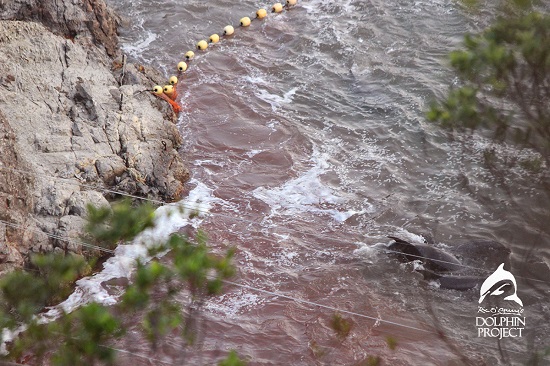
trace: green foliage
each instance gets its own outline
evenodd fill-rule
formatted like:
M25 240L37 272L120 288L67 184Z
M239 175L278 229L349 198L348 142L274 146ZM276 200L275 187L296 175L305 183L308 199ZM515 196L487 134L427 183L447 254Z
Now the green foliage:
M321 358L325 356L327 352L327 351L318 344L317 341L313 340L312 339L309 343L309 347L313 354L315 358Z
M74 281L89 271L92 266L81 257L74 255L47 255L33 256L31 262L31 272L20 271L12 272L0 280L0 327L11 329L24 325L25 329L10 346L11 356L16 358L31 355L37 364L72 365L115 364L116 351L106 346L109 340L124 335L126 326L115 314L133 313L140 316L143 332L154 350L167 334L181 327L180 337L190 343L195 338L192 327L197 311L206 297L220 293L224 279L234 275L236 267L231 263L234 251L229 249L223 256L213 255L208 248L206 235L200 231L193 240L174 233L165 243L156 243L150 255L170 253L165 261L153 260L148 263L138 262L133 282L126 290L117 306L110 308L94 303L89 304L70 314L63 314L57 321L42 324L38 315L48 305L59 302L71 292ZM128 200L113 206L113 210L89 207L89 222L87 228L92 237L111 248L120 241L131 240L147 228L154 227L154 212L152 206L144 205L133 208ZM224 364L231 365L245 365L235 353L230 353ZM175 298L183 293L190 294L188 304L182 306L181 298Z
M154 207L149 204L142 204L136 207L132 207L130 200L124 200L113 205L111 210L109 207L101 207L97 208L88 204L88 222L85 230L96 240L106 247L112 249L121 241L130 241L145 229L150 228L154 226Z
M10 356L17 358L28 355L29 351L36 359L40 360L44 358L46 354L56 347L60 342L60 338L56 331L60 326L57 324L40 324L34 319L27 323L27 329L15 339L14 343L10 346ZM36 362L36 364L40 364L44 362Z
M331 321L331 326L337 335L341 340L345 339L349 334L350 333L352 324L351 324L350 320L343 318L339 313L335 313Z
M499 19L495 24L480 34L464 36L464 49L452 52L450 56L450 64L460 77L462 85L452 89L444 100L433 104L427 114L428 119L454 130L475 129L479 127L487 127L493 130L497 138L502 139L509 138L533 148L547 158L550 154L550 16L534 12L514 18Z
M520 165L525 169L532 172L533 173L539 173L542 171L543 167L543 162L541 159L537 158L530 158L532 159L522 160L520 161Z
M381 364L381 360L380 356L368 356L367 359L364 364L366 366L377 366Z
M239 358L238 354L233 350L232 349L226 359L223 360L217 365L222 366L246 366L246 362L245 362Z
M45 284L44 280L24 271L15 271L3 277L0 283L2 306L4 314L10 314L12 318L8 323L14 325L18 322L27 322L31 320L34 315L44 307L49 296Z
M74 255L36 255L31 258L31 263L35 270L30 272L20 271L11 272L0 280L0 290L2 326L13 330L25 323L26 330L14 341L10 353L15 357L21 356L24 352L32 352L36 358L41 358L48 354L53 354L52 365L92 365L94 359L108 361L111 351L105 349L97 350L98 345L107 338L116 334L117 326L104 308L96 304L91 304L70 315L61 317L58 322L42 324L37 316L47 305L60 301L71 292L73 282L89 269L89 264L81 257Z
M196 243L191 242L187 239L179 235L172 235L168 241L167 248L171 250L175 272L182 281L186 282L193 296L202 295L214 295L220 293L223 279L231 277L235 274L235 269L231 262L234 253L233 249L228 250L224 257L219 257L209 254L208 248L206 244L207 238L203 232L199 232L196 237Z
M115 358L115 351L103 345L112 337L117 337L123 334L120 322L110 313L106 307L95 303L91 303L79 309L73 313L61 319L59 326L55 327L56 333L61 334L62 344L54 353L52 359L52 363L59 366L86 365L92 365L97 361L107 364L114 364Z
M183 318L180 308L175 305L175 297L182 287L191 293L191 301L187 310L194 310L193 304L202 302L203 297L219 293L222 287L223 279L230 277L236 272L231 260L234 252L230 250L221 258L209 253L206 235L199 231L194 241L177 234L172 234L166 243L156 243L149 252L152 256L170 251L171 265L166 265L154 260L148 264L138 263L134 282L126 291L122 298L121 307L127 311L141 311L145 313L142 323L143 329L153 348L156 349L158 343L164 336L184 323L186 324L183 334L189 343L195 338L189 328L190 321ZM154 226L153 208L149 206L141 206L135 209L131 208L129 202L125 201L115 206L112 211L90 208L89 213L90 218L89 233L112 246L121 240L130 240L145 229ZM187 317L192 317L191 312Z
M31 260L33 265L38 268L37 272L32 273L19 270L9 273L0 280L0 307L2 312L11 315L4 317L5 325L14 325L18 322L29 322L33 316L46 306L67 296L71 289L72 283L89 267L83 258L71 255L66 256L60 255L34 255Z
M73 284L78 278L83 276L90 272L95 260L87 262L83 257L71 254L65 255L57 255L35 255L31 257L31 264L35 266L38 270L38 276L45 281L45 289L48 294L47 305L52 305L61 301L68 296L73 289Z
M234 275L235 269L231 262L234 251L229 249L223 258L209 254L206 235L199 231L194 242L178 234L171 235L167 242L156 246L151 252L158 253L169 251L172 263L169 267L157 261L153 261L147 265L138 264L134 283L127 290L123 297L121 305L127 310L135 311L147 309L147 313L142 324L144 330L154 350L157 346L157 342L168 333L184 323L183 336L189 343L193 343L195 336L191 328L192 321L182 317L180 308L176 306L174 297L179 293L179 289L183 287L191 294L188 308L188 317L192 318L196 303L200 305L205 297L217 294L221 291L223 280ZM151 301L153 294L162 294L161 300Z
M125 292L122 298L122 304L126 309L133 310L139 310L146 307L150 300L150 292L155 284L163 275L167 275L167 268L155 261L146 266L140 262L137 263L137 268L134 283Z
M175 329L183 323L182 308L175 303L165 300L163 300L153 306L152 310L148 311L143 320L142 325L148 340L149 340L154 351L156 349L160 340L169 332Z
M386 338L386 342L388 346L389 349L393 351L394 350L397 348L397 344L398 344L396 339L395 338L391 336L387 336Z

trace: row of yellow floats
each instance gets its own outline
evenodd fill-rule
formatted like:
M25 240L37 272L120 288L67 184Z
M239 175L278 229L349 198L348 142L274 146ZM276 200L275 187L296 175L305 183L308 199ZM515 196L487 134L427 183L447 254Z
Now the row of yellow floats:
M172 107L175 113L178 114L181 110L181 106L176 102L177 94L176 85L177 87L178 80L177 76L171 76L169 80L169 84L164 86L157 85L153 87L153 94L167 101ZM210 43L214 44L219 42L221 38L218 34L214 34L209 37L208 41L204 40L199 41L196 46L197 50L203 51L207 49ZM185 72L188 68L188 62L192 60L195 56L195 54L192 50L185 53L184 57L186 61L180 61L177 65L177 70L181 73ZM282 3L276 3L271 7L272 13L281 13L285 8ZM266 9L262 8L256 11L255 19L264 19L268 14ZM235 28L231 25L227 25L223 30L223 36L230 36L234 34ZM239 24L242 27L249 27L253 19L249 17L242 17ZM296 5L297 0L286 0L286 8Z

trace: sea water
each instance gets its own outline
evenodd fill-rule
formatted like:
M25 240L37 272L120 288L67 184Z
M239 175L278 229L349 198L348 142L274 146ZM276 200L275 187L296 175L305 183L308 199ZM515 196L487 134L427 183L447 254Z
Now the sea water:
M241 287L227 286L224 293L207 301L202 312L207 326L199 344L185 356L189 364L214 364L232 348L255 365L355 364L375 355L393 365L461 362L462 355L492 364L502 362L496 342L476 337L475 321L478 290L456 292L425 283L413 266L401 264L383 252L389 235L421 241L427 233L443 246L470 237L498 240L511 249L515 275L530 278L546 275L527 271L534 265L546 269L550 256L549 198L537 175L517 166L495 175L484 163L484 151L493 150L499 157L534 156L532 151L494 142L482 133L450 135L424 118L429 102L443 95L456 80L445 56L459 45L464 33L481 30L491 15L469 12L452 0L403 1L301 0L291 10L256 21L198 54L178 83L182 112L177 123L186 143L180 152L193 172L185 205L207 205L193 223L187 216L159 217L159 237L191 224L207 232L215 254L236 247L237 283L298 299L292 300ZM176 65L195 44L257 10L272 4L246 0L238 2L214 1L120 0L112 3L124 20L120 38L123 50L133 61L156 67L168 77L176 73ZM119 294L104 284L114 278L131 276L133 260L144 255L144 241L121 246L99 274L80 281L78 291L63 305L67 310L87 300L115 303ZM548 346L548 282L517 279L526 310L526 330L537 347ZM302 300L366 316L350 316L352 327L347 339L339 340L330 325L335 311L298 301ZM513 360L525 360L529 354L527 339L513 338L502 345ZM156 358L171 362L181 356L180 345L168 341ZM145 353L148 344L143 338L134 346ZM394 351L386 344L387 336L398 340Z

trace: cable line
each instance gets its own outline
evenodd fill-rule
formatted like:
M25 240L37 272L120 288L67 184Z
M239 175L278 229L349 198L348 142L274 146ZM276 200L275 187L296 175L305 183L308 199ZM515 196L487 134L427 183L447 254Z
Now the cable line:
M442 337L442 335L437 332L416 327L393 321L385 320L379 317L375 317L343 309L339 309L328 305L321 304L311 301L302 299L276 292L262 289L228 280L222 280L224 283L247 289L265 294L282 298L295 302L330 310L375 321L375 323L383 323L409 329ZM518 354L526 354L523 352L506 349L501 349L501 347L488 344L485 344L473 341L446 334L444 337L482 347L490 347L500 351L501 350ZM427 324L422 324L427 326Z
M31 229L29 226L25 227L19 224L12 223L4 220L0 219L0 223L11 227L43 234L54 239L60 240L69 243L76 244L80 246L101 251L111 254L115 254L115 251L110 249L88 243L70 238L66 238L61 236L45 232L41 230L37 229Z
M440 333L397 322L386 320L380 317L376 317L360 313L334 307L307 300L302 299L281 293L263 289L256 287L228 280L221 280L226 284L261 293L286 299L295 302L330 310L375 321L375 322L383 323L435 335L441 337ZM445 337L475 345L484 347L488 346L497 349L501 348L494 346L472 341L449 335L445 335ZM81 245L86 243L81 242L59 237L59 236L43 233L46 235L54 238ZM10 226L25 229L20 225L15 225L0 219L0 223L10 224ZM135 355L139 357L150 358L147 356L139 355L122 349L123 352ZM91 246L95 249L105 251L109 251L108 249L95 246ZM511 350L505 350L509 352L519 354L523 354L526 352L522 352ZM169 363L159 360L154 360L167 364ZM422 325L429 326L428 324L424 324ZM103 346L109 348L111 347L105 346Z
M259 288L245 284L228 280L221 280L226 284L245 289L307 305L337 312L374 321L375 325L382 323L396 326L441 337L443 336L435 331L384 319L319 303L291 296L286 294ZM161 200L147 198L107 188L75 181L71 178L54 177L49 175L12 168L0 165L0 169L9 170L37 177L51 178L59 180L64 184L75 185L86 188L149 202L159 205L169 204ZM116 254L114 250L69 238L64 237L0 219L0 223L13 228L41 233L51 238L111 254ZM181 108L175 101L177 97L177 92L176 88L178 81L176 77L170 77L169 85L152 87L153 93L170 103L176 113L180 112ZM262 223L239 217L235 217L221 213L215 213L192 206L180 201L176 205L205 214L210 214L255 225L262 225ZM104 345L98 345L101 347L128 354L153 362L172 365L172 363L129 351ZM212 34L207 40L200 40L196 45L197 50L204 51L212 44L218 43L220 39L219 34ZM264 8L257 10L255 18L245 17L241 18L239 25L247 28L253 20L266 18L267 12ZM493 271L481 268L410 254L406 255L420 259L428 259L435 262L451 264L456 266L488 272ZM444 337L482 347L490 347L502 351L500 347L468 340L451 335L445 335ZM331 236L318 233L308 233L295 229L282 227L285 231L306 236L312 236L320 238L333 239ZM287 0L286 7L279 3L273 4L272 13L280 13L285 9L296 4L296 0ZM234 34L235 27L229 25L224 28L222 37L228 37ZM184 61L180 61L177 65L177 70L182 73L188 70L188 64ZM403 254L397 251L371 246L371 248L388 253ZM354 242L341 240L333 243L340 245L358 245ZM194 51L188 51L185 55L187 62L191 61L195 56ZM504 351L517 354L524 354L525 352L504 349ZM528 280L549 283L545 281L517 276ZM22 365L14 362L2 362L9 365ZM122 258L130 258L123 255L118 256ZM426 326L430 325L419 323Z
M262 226L262 222L239 217L232 216L221 212L211 212L181 201L171 203L139 196L128 194L124 192L81 183L74 181L70 178L63 178L37 173L35 175L47 178L57 179L65 181L69 180L68 184L80 186L87 188L101 190L114 194L150 202L160 205L174 205L197 212L210 215L238 221L252 225ZM356 233L343 233L352 236L358 236L358 241L341 240L335 241L333 237L329 235L316 232L314 233L309 233L296 229L284 227L277 227L276 229L304 236L312 236L329 240L334 244L341 246L353 246L357 247L357 241L361 242L360 234ZM428 260L444 264L476 270L487 273L492 273L495 269L489 269L451 262L445 260L425 257L420 255L407 254L407 256L416 258L422 260ZM403 254L403 253L375 245L371 245L368 249L373 249L380 252L395 254ZM4 169L18 172L32 176L34 173L30 171L7 167L0 165L0 170ZM517 275L516 278L521 278L525 280L546 284L550 284L550 281L527 277ZM291 243L307 250L303 244ZM43 231L31 230L37 232L44 233ZM88 247L92 244L84 244ZM275 229L268 228L270 231ZM60 240L66 240L59 237ZM114 251L109 252L114 253Z

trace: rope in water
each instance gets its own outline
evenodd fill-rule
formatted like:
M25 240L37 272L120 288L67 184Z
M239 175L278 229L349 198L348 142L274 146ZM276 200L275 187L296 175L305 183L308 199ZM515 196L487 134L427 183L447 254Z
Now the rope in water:
M180 113L182 109L180 104L177 101L178 92L177 94L178 76L171 76L168 81L168 84L163 86L159 85L155 85L152 89L153 94L169 103L176 114ZM231 25L226 25L221 36L215 33L210 36L208 40L201 40L197 42L196 47L197 51L203 51L207 50L210 44L215 44L225 37L231 37L235 32L235 27ZM252 21L257 20L261 20L267 17L268 13L265 8L261 8L256 11L255 17L250 17L246 16L240 19L239 24L240 27L247 27L251 25ZM178 74L180 75L187 71L189 64L195 57L195 52L190 50L184 54L185 61L180 61L177 65ZM286 5L279 3L274 4L271 8L271 12L275 14L282 13L284 9L289 9L297 3L297 0L286 0Z

